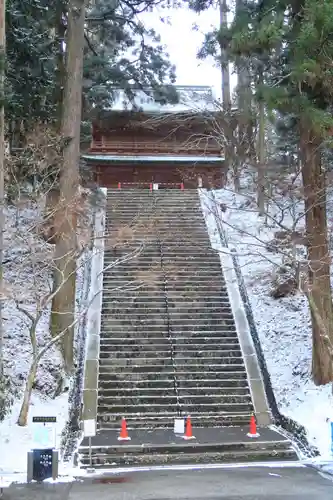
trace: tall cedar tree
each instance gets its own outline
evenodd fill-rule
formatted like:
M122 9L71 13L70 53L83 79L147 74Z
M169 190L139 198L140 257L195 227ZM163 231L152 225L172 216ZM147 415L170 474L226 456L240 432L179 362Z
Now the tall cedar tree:
M231 49L250 58L254 67L255 60L261 60L265 74L265 81L261 90L262 96L269 107L278 111L281 115L292 116L299 133L303 177L308 255L308 280L306 291L311 311L313 343L312 372L314 382L318 385L323 385L333 381L332 351L333 353L333 316L330 280L330 258L327 238L326 191L325 169L323 163L323 148L325 141L330 140L333 123L331 112L333 85L333 71L331 62L333 58L333 44L331 35L333 31L333 0L299 0L290 2L283 0L263 0L259 2L247 2L251 13L251 22L232 34Z
M51 3L47 0L7 0L6 11L7 46L6 107L8 117L7 124L8 134L14 148L24 146L26 130L31 131L36 122L43 121L61 123L62 104L65 70L65 48L68 9L68 0L56 0ZM174 67L170 63L157 34L152 30L146 29L140 21L139 14L159 2L158 0L132 1L95 0L88 3L85 27L85 45L83 99L84 121L90 121L90 110L108 106L116 94L115 88L125 89L130 95L131 84L158 89L165 84L165 95L173 95L167 85L175 81Z

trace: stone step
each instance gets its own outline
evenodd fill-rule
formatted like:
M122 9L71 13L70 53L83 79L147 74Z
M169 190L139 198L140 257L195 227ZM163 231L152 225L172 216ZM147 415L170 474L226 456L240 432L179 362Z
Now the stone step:
M147 360L157 360L166 358L170 358L172 354L171 348L169 345L169 349L154 351L155 350L142 349L140 345L138 348L126 351L107 351L101 348L100 357L100 361L102 365L116 363L118 359L122 359L122 358L130 360L135 358L138 362L139 358Z
M136 359L134 364L130 363L129 360L125 360L121 365L120 360L113 364L104 363L101 359L100 368L100 374L118 371L124 374L138 373L142 374L147 374L170 375L174 374L174 369L170 360L163 359L159 361L155 359L153 364L145 361L147 360L142 360L142 364L139 363L140 359ZM236 371L241 371L245 370L243 364L236 357L235 363L220 363L216 364L206 363L182 363L177 362L177 378L181 373L190 378L191 376L189 372L202 373L203 365L205 369L205 377L206 379L209 373L215 373Z
M152 261L152 259L144 256L137 258L125 263L126 264L117 263L118 257L108 258L104 258L104 263L105 267L112 266L109 268L110 272L114 272L125 269L129 271L137 271L139 265L141 270L146 272L150 272L157 269L162 269L161 264L161 260L160 255L157 255L156 259Z
M197 203L190 200L183 199L177 201L172 199L170 203L164 199L163 201L157 199L151 200L143 200L141 201L128 198L125 202L124 198L123 202L116 205L106 205L107 212L112 214L113 218L131 214L135 211L136 217L150 215L154 216L158 219L165 217L171 217L175 219L179 218L180 219L186 215L190 216L192 214L197 218L203 220L201 209ZM128 204L126 207L126 201Z
M188 335L186 336L179 334L178 335L171 331L171 337L173 342L175 346L180 345L180 346L184 345L184 349L187 346L198 346L198 349L203 348L210 345L220 349L219 343L222 349L225 346L230 345L239 346L239 341L238 336L236 332L231 337L229 332L225 335L208 336L201 334Z
M164 277L160 272L149 274L151 273L144 274L139 271L136 275L125 271L120 273L118 269L117 273L105 272L104 274L103 281L107 286L110 282L113 287L115 283L119 286L120 283L127 283L130 281L142 281L147 280L147 285L149 282L156 283L164 283ZM187 285L190 283L190 287L202 286L209 282L215 278L218 279L221 277L221 286L224 285L221 273L213 273L209 272L205 273L199 273L195 276L191 276L190 281L187 273L180 273L176 272L172 274L165 273L169 278L168 283L173 285L176 282L180 283L180 279L186 281Z
M107 224L110 229L125 226L129 226L133 227L138 226L147 226L149 223L149 231L153 232L161 228L170 228L177 232L181 230L184 226L189 229L206 230L206 229L203 217L198 216L194 211L188 210L179 212L179 216L177 219L175 212L166 210L153 212L149 210L145 212L138 210L117 212L112 215L108 212L107 215L108 219ZM191 224L191 214L193 216L192 227Z
M117 325L111 327L106 323L105 325L102 317L102 328L101 335L103 338L120 339L125 338L129 339L135 337L136 339L143 338L149 339L158 337L163 338L179 338L187 335L187 338L196 343L198 339L204 338L205 339L209 338L211 342L215 342L216 339L220 339L222 337L231 337L232 335L237 338L237 334L235 329L217 328L215 330L199 328L195 332L194 328L187 331L185 328L179 329L179 326L170 330L166 327L164 329L160 328L152 328L144 324L139 327L138 325L130 326L126 328L117 326Z
M130 394L125 396L118 396L107 394L103 392L99 393L98 400L98 409L99 413L112 411L114 407L118 413L117 407L121 411L122 406L126 412L127 407L132 408L138 407L138 412L144 412L148 409L155 409L159 410L161 408L168 410L173 406L177 406L178 402L177 396L175 392L161 395L161 394L152 396L139 394L139 395Z
M100 393L98 399L98 404L101 412L104 411L103 408L110 408L117 407L121 405L141 408L142 407L149 408L162 407L167 407L171 405L189 406L193 406L197 407L201 405L204 412L212 406L224 408L224 405L245 405L247 409L251 401L251 397L249 393L245 394L212 394L208 395L202 394L185 394L181 391L178 396L170 391L170 394L156 395L131 394L118 396L111 394Z
M223 344L219 346L215 344L206 344L202 345L181 344L176 343L171 340L170 343L166 343L163 345L156 345L147 343L143 345L140 341L135 345L127 346L129 345L117 345L117 346L106 344L101 341L100 346L100 351L101 357L106 357L115 352L116 355L121 354L121 356L128 355L130 356L135 353L141 353L152 357L152 354L160 356L170 354L171 349L177 353L185 353L191 356L202 356L206 354L210 356L213 353L215 357L241 355L241 350L239 345L231 344Z
M102 324L104 327L116 332L120 330L127 334L130 330L132 332L145 330L150 335L155 332L159 334L166 331L181 332L193 332L200 333L204 336L208 336L211 331L213 336L218 333L223 333L232 331L235 332L235 327L233 322L228 323L226 320L221 319L213 320L215 319L208 320L200 319L196 322L192 321L189 323L184 324L184 322L175 318L169 317L160 318L152 316L145 316L140 320L135 320L135 317L131 319L127 317L123 320L107 315L102 315Z
M122 353L129 353L141 351L142 352L148 352L154 351L156 355L158 353L170 352L171 344L169 339L167 339L163 342L157 343L152 343L144 339L146 341L144 343L140 340L134 343L133 341L131 344L126 343L122 343L116 344L113 342L108 344L105 340L101 339L100 346L100 353L104 355L111 353L115 351ZM108 339L108 340L112 341L112 338Z
M120 413L124 416L136 413L143 416L153 413L158 416L164 414L170 409L170 405L167 403L160 404L151 402L146 404L145 403L125 404L121 401L117 403L119 404L113 403L108 404L104 402L98 404L98 412L100 415L112 413L119 415ZM193 415L199 411L201 415L212 412L227 413L239 412L237 413L249 413L254 410L252 404L248 404L243 402L237 403L236 402L220 403L216 402L212 403L198 403L187 401L189 402L185 403L181 407L185 414ZM177 406L176 402L173 406L175 410L173 411L177 412ZM150 412L146 412L149 408Z
M114 338L101 335L100 346L108 347L116 349L124 348L129 349L133 346L139 344L143 346L147 345L158 350L164 350L165 346L169 346L171 340L175 347L184 348L184 349L188 347L192 349L195 345L199 349L205 349L216 348L221 349L234 347L237 349L239 345L237 334L233 337L216 337L211 340L211 339L205 337L201 338L185 337L174 337L173 334L171 339L162 337L138 338L126 337L128 338Z
M162 315L150 313L141 315L140 319L138 319L138 315L134 313L130 315L124 314L119 314L119 320L115 314L110 314L109 311L105 311L103 315L104 320L113 323L118 322L125 323L137 323L138 321L145 322L150 322L157 325L166 324L170 318L174 324L181 323L185 326L208 324L206 323L229 327L234 325L234 320L232 315L224 315L216 314L208 316L204 316L204 314L198 313L192 317L188 317L190 312L186 315L175 312L167 314L166 309Z
M198 312L189 310L188 312L170 311L165 310L160 311L138 312L134 311L130 312L122 311L112 311L112 309L104 308L102 310L102 314L105 320L113 322L113 323L118 322L122 324L136 324L140 322L144 323L148 322L155 325L169 323L174 325L180 323L186 323L188 325L196 324L200 325L205 324L218 324L230 326L234 324L234 318L232 313L208 312Z
M168 308L169 317L173 319L178 318L182 320L186 318L190 315L191 319L195 321L196 319L201 320L205 315L205 319L209 316L209 320L219 318L224 321L233 320L233 315L231 311L223 310L217 310L206 308L202 310L198 311L194 309L190 309L186 311L182 311L175 308Z
M223 274L221 267L220 261L218 256L213 255L209 257L206 255L199 255L195 256L185 255L179 255L177 251L167 253L166 254L162 248L161 264L167 268L173 266L177 268L190 269L191 271L199 267L218 269L220 270L221 274Z
M124 214L129 214L136 211L136 214L145 215L149 211L150 214L158 216L165 215L177 217L177 215L189 214L194 213L195 216L201 215L201 210L195 201L190 200L192 199L172 200L170 201L157 199L151 200L147 199L137 200L133 200L130 198L124 199L118 205L106 205L107 211L111 211L114 216L121 216Z
M204 228L204 220L202 215L198 213L190 207L187 209L182 210L182 206L177 215L176 207L172 207L172 210L167 210L167 206L162 209L153 211L149 208L147 211L141 210L138 206L134 211L132 206L130 210L119 210L112 212L107 210L107 215L109 219L109 226L115 227L127 224L132 225L149 222L154 225L154 228L164 224L167 227L172 227L177 231L184 225L188 225L191 229L191 216L193 216L192 225L198 229Z
M133 380L129 379L123 379L115 373L112 378L107 376L107 379L99 378L99 390L115 390L138 391L147 391L153 390L159 391L162 389L166 391L173 391L175 386L174 379L172 378L158 380L158 379L143 380L138 378ZM187 390L196 390L200 391L205 390L207 393L212 387L218 390L228 391L228 389L237 391L240 390L248 391L248 385L245 372L242 378L236 378L228 379L227 374L225 378L213 379L214 378L206 379L189 380L179 379L178 374L177 375L177 387L185 391Z
M162 339L169 340L169 346L172 341L178 337L187 333L183 331L178 333L166 330L150 330L142 328L140 331L136 328L129 328L125 330L122 328L107 328L102 325L102 334L103 338L116 339L120 339L125 338L129 339L133 338L136 339L145 338L148 343L150 338L155 338L159 336ZM188 345L197 345L197 335L189 332L188 335L189 340ZM232 333L236 336L236 331L233 332L229 331L225 332L225 337L229 337ZM209 334L211 339L211 342L214 343L214 334L210 332ZM221 331L216 333L216 338L220 339L221 335ZM205 337L205 333L202 329L199 333L203 337ZM176 345L175 341L172 345Z
M213 305L208 304L205 306L198 306L194 303L184 306L180 301L180 303L169 301L167 295L164 301L157 305L146 303L146 305L140 304L140 308L137 304L129 304L124 301L123 304L117 304L113 301L103 301L103 307L109 310L119 311L121 313L125 313L132 312L136 314L140 314L151 313L151 314L168 312L173 314L177 313L181 315L190 314L201 315L207 312L207 314L231 315L232 311L230 306L221 304Z
M176 287L179 289L172 289L167 288L167 294L168 300L171 304L175 303L184 304L184 305L199 302L214 302L218 301L221 305L229 306L230 305L228 293L226 292L215 290L214 294L206 287L195 288L197 290L189 290L182 287ZM159 294L157 290L155 293L142 288L134 290L114 290L112 286L108 289L106 286L103 290L103 300L108 301L119 301L120 297L125 301L124 296L129 303L136 303L141 302L146 304L147 302L163 302L165 305L165 288Z
M231 413L222 415L219 413L215 413L195 415L191 414L192 423L194 427L218 427L216 428L231 426L248 426L253 411L246 413ZM152 414L139 415L135 413L131 415L127 413L126 418L128 430L135 429L154 429L173 428L174 424L174 419L178 416L187 416L186 414L182 415L177 412L160 415ZM123 417L123 413L116 414L112 413L109 414L97 415L98 426L101 431L104 429L120 429L120 424Z
M199 300L206 297L215 298L221 298L225 297L225 300L229 300L229 296L225 287L220 283L212 282L210 285L206 283L196 283L195 287L191 284L181 285L177 282L172 284L172 288L168 287L168 296L171 298L183 298L188 300L190 295L194 297Z
M149 322L151 327L158 326L168 326L168 318L166 314L164 316L154 315L153 314L149 315L142 315L141 319L137 319L134 314L132 318L127 315L122 315L119 319L113 315L111 315L108 313L103 314L103 319L104 323L107 323L111 325L118 324L129 326L140 323L144 324Z
M177 370L182 368L183 366L185 370L188 366L195 367L202 367L205 369L216 371L218 370L217 366L234 365L242 364L243 362L241 354L238 352L232 355L228 353L220 356L208 355L204 352L202 356L201 355L191 356L187 356L183 353L179 353L175 352L173 358L175 366ZM207 364L209 364L209 368L207 368ZM217 368L210 368L215 367Z
M179 347L173 346L174 359L177 364L181 361L185 363L189 362L193 362L195 357L197 362L206 362L206 361L219 363L219 361L224 362L236 362L237 358L242 358L242 353L240 348L236 349L210 349L212 350L204 349L180 349Z
M183 318L175 314L172 315L169 315L169 322L173 325L181 324L185 323L184 326L188 328L192 326L200 327L202 325L216 325L228 327L234 327L234 320L232 316L228 318L217 316L212 317L208 317L199 316L192 318ZM146 316L148 322L150 317Z
M247 440L244 435L243 441L227 442L203 442L191 441L187 442L178 438L177 442L163 443L158 442L156 443L143 444L122 443L103 445L93 445L92 450L95 455L108 455L120 453L122 455L146 453L152 454L157 453L164 454L177 453L194 453L201 450L201 453L211 452L241 450L261 450L265 451L270 450L274 451L290 449L290 443L285 440L275 441ZM86 445L80 447L80 452L81 456L88 455L89 457L90 447Z
M177 214L177 208L173 205L166 205L158 207L152 207L146 204L146 206L142 205L131 206L127 209L124 207L118 207L114 210L107 210L106 213L108 220L108 225L112 227L125 224L131 225L140 224L145 224L150 223L156 226L163 224L167 226L171 224L174 226L175 230L179 230L183 224L187 224L191 220L191 216L193 216L195 225L199 227L204 225L204 220L202 214L193 206L180 206ZM177 227L177 221L179 224Z
M205 378L201 378L197 373L190 373L187 378L184 373L176 372L177 385L178 389L197 388L201 391L202 387L205 391L209 391L209 388L213 387L220 388L236 387L243 388L248 388L248 384L246 371L245 370L241 372L232 373L228 373L224 372L215 374L207 373L209 374L200 374Z
M103 293L103 303L107 305L111 305L114 307L130 307L134 309L157 309L165 307L166 301L165 295L163 296L151 297L150 299L139 296L132 297L132 298L129 302L125 302L125 300L119 300L119 295L113 299L109 297L106 289ZM178 302L168 301L168 307L173 308L178 307L182 309L191 308L193 307L199 309L207 307L214 308L220 308L227 311L231 310L230 305L227 301L221 300L221 297L215 297L211 298L207 296L205 300L190 300L180 297Z
M108 302L104 301L102 311L107 311L111 314L129 314L133 315L156 314L167 314L171 315L178 314L182 316L189 315L200 315L204 314L211 315L218 315L224 317L232 317L233 315L230 307L226 306L225 307L217 305L215 306L203 306L199 307L195 305L183 306L182 304L170 303L166 301L158 306L153 306L139 307L131 304L115 305L114 302Z
M186 450L182 452L143 454L138 452L137 454L122 453L114 454L93 454L92 466L97 469L115 468L113 466L125 466L129 467L134 465L165 466L169 464L176 465L202 464L254 462L260 462L298 460L294 450L290 447L289 449L279 450L280 451L266 449L260 450L243 450L217 451L215 450L211 452L201 450L196 453L187 453ZM89 467L90 461L88 454L80 457L80 465L83 469Z
M119 370L119 373L131 375L140 374L142 378L147 374L154 374L159 376L163 378L166 377L170 377L174 376L174 370L170 359L166 360L167 359L157 360L155 358L154 362L149 362L149 360L145 360L145 362L141 364L137 363L137 359L134 363L130 363L130 360L123 360L123 362L117 359L117 363L110 364L101 359L99 370L99 374L102 375L106 373L115 373Z
M251 398L248 386L230 386L230 387L223 382L223 385L216 385L209 387L206 386L202 387L201 386L191 387L190 385L184 386L177 381L177 388L178 394L180 398L193 397L201 396L208 397L217 396L217 397L240 396L245 396Z
M111 262L104 262L104 274L115 276L120 275L124 273L128 276L132 276L136 274L139 267L140 271L140 274L147 275L161 273L168 276L183 276L193 281L195 280L197 276L211 274L213 278L214 276L219 277L223 282L223 277L220 265L218 266L207 265L204 263L196 263L191 266L185 266L180 263L166 264L163 260L159 262L147 261L141 263L140 259L136 259L129 265L124 266L116 263L116 258Z
M113 360L121 358L141 357L142 359L149 358L167 358L173 355L175 361L179 361L181 359L193 360L195 358L205 359L210 361L225 360L225 358L237 358L242 357L242 355L240 347L234 348L235 347L222 349L214 349L214 345L211 349L202 349L190 346L191 348L176 345L171 343L172 344L166 345L164 349L152 347L147 347L143 348L139 343L136 347L128 348L115 349L109 346L101 346L100 351L100 358Z
M192 364L204 365L207 363L212 363L217 365L220 362L224 364L238 364L242 356L240 350L212 351L189 351L187 350L183 351L171 348L163 351L143 350L139 346L137 350L125 351L100 351L100 365L113 365L122 359L122 366L126 359L129 366L133 360L134 362L140 364L144 364L144 361L156 363L168 359L172 357L177 366Z
M116 231L124 227L129 227L134 229L137 238L139 228L145 231L150 235L154 235L164 231L166 233L174 234L181 233L182 229L185 229L189 238L191 238L196 231L207 238L207 230L202 219L195 217L191 225L191 213L183 213L183 216L178 220L170 214L164 214L162 218L155 214L151 214L137 214L137 216L129 214L118 215L113 221L107 221L107 229L110 231Z
M131 349L132 346L140 345L141 346L148 346L153 348L157 350L164 350L170 346L170 339L165 337L153 337L155 338L145 337L147 338L140 337L132 338L134 337L117 338L107 337L101 334L100 347L105 349L109 348L114 349Z
M227 396L224 399L216 397L212 398L205 403L203 402L203 398L198 396L183 398L179 397L179 404L183 414L186 415L194 415L197 413L201 415L212 412L223 414L237 412L247 414L253 412L253 406L251 401L251 397L247 397L242 395L238 397L236 396L231 397ZM154 403L150 406L154 407Z
M159 219L161 217L171 217L177 219L177 214L180 218L186 215L190 216L191 214L195 215L197 219L202 220L201 210L198 205L190 200L181 199L177 203L175 199L169 202L154 200L150 202L150 200L133 200L129 198L121 201L123 202L116 205L106 205L107 214L109 214L113 219L127 215L144 216L149 215L154 216Z
M185 206L181 203L177 214L177 208L173 205L165 205L158 207L153 207L148 204L142 205L136 204L127 208L123 206L116 207L114 210L110 209L107 209L106 214L109 220L109 225L112 226L125 223L132 224L143 222L152 221L157 225L163 223L168 224L173 223L177 229L177 221L179 222L179 226L186 223L191 219L192 214L197 226L201 226L205 223L202 214L193 206Z
M99 378L99 391L103 390L126 390L130 391L134 390L141 391L149 390L151 389L159 391L163 390L168 391L174 391L174 387L175 385L173 377L171 378L146 380L138 379L134 380L128 379L123 379L115 374L113 378L108 379Z
M190 378L189 372L196 372L204 369L206 372L205 377L210 372L238 371L244 370L244 366L243 362L241 358L225 358L221 361L219 358L211 360L210 358L200 360L200 358L190 358L186 361L183 357L180 361L180 359L175 360L176 366L176 374L182 372L186 372Z
M170 386L156 387L120 387L104 386L99 388L99 394L103 397L135 397L135 398L148 396L152 398L157 397L175 395L175 389L170 383ZM178 394L182 397L203 396L214 396L240 395L249 396L249 391L248 387L226 386L200 387L196 386L192 387L185 387L177 385Z
M122 328L107 328L107 325L103 325L102 321L102 330L101 334L103 338L116 339L121 339L125 338L129 339L134 338L146 338L146 340L160 336L161 339L169 339L170 335L167 328L163 329L150 330L145 328L141 328L141 330L137 328L128 328L126 331Z
M208 238L204 246L191 245L191 253L188 252L189 246L178 240L175 244L171 244L170 242L154 240L148 241L147 237L136 240L131 240L127 242L118 243L116 247L109 246L105 253L105 257L114 260L115 256L126 255L132 252L136 254L133 260L141 261L148 261L152 257L161 263L161 252L163 258L166 262L170 261L170 265L172 265L179 259L193 261L200 261L209 262L211 259L215 264L220 263L218 251L211 248ZM105 238L114 239L114 233L105 234ZM144 241L145 245L142 249L142 243Z
M190 221L192 215L198 226L204 224L204 219L202 213L199 212L194 205L186 205L184 206L182 201L178 209L175 205L162 205L153 207L147 203L143 205L136 204L136 206L131 204L129 207L122 206L116 207L107 207L106 213L110 220L110 224L116 224L121 221L126 220L132 221L153 220L155 224L164 223L176 222L178 221L180 225L189 221Z
M174 420L177 416L180 416L180 411L174 408L170 409L170 411L166 411L158 413L154 411L146 412L142 416L136 409L132 414L127 411L126 416L127 425L130 429L131 424L133 428L138 427L143 425L148 426L155 423L162 423L163 425L167 424L168 425L173 426ZM111 427L116 428L120 428L122 418L124 417L124 412L122 410L118 413L113 411L107 412L102 413L98 412L97 421L102 423L102 427L106 428L107 424Z

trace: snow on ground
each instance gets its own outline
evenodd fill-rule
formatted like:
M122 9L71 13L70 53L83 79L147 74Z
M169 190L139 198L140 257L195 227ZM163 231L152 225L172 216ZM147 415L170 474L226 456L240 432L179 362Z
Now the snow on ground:
M270 373L275 396L281 413L292 418L304 426L307 432L309 442L318 448L322 459L327 460L332 457L330 449L330 426L328 419L333 418L333 399L331 386L316 387L311 380L311 326L309 310L305 297L298 293L292 296L276 299L270 297L270 292L273 274L281 263L281 254L269 252L265 244L272 240L275 232L282 229L274 222L280 219L281 207L271 206L270 211L271 218L267 219L268 228L263 219L258 216L252 194L247 188L237 195L231 190L222 189L215 192L217 204L223 203L223 211L220 212L229 247L235 247L246 285L267 366ZM297 212L296 216L302 213L303 208L299 203L286 212L283 222L289 228L293 219L291 212ZM208 226L213 231L210 215ZM297 227L302 228L302 217ZM284 200L284 207L289 201Z
M50 290L52 247L44 242L36 233L36 226L41 215L41 207L29 202L26 206L15 209L11 207L7 209L6 218L4 268L4 274L7 299L4 307L5 347L5 369L11 380L11 390L16 396L21 389L31 360L31 348L29 336L29 328L30 322L23 312L18 310L15 301L19 302L20 306L24 307L33 315L38 300ZM48 394L55 389L56 378L60 367L60 357L56 348L52 348L50 354L42 359L37 375L36 388L44 394ZM44 333L48 329L49 311L46 307L37 326L37 334L39 345L42 346L48 338Z
M52 347L42 359L38 371L32 397L32 402L29 412L27 427L20 427L16 424L19 413L24 386L31 359L31 346L29 336L29 321L25 314L18 310L17 303L33 314L38 300L50 291L52 272L51 259L53 252L53 247L45 242L38 234L37 227L42 215L42 205L27 201L22 207L10 207L6 209L6 228L4 233L5 247L4 261L5 265L4 272L6 291L6 297L4 309L4 325L5 329L4 348L5 371L10 381L10 392L7 397L14 403L5 418L0 424L0 441L1 445L0 462L0 472L26 472L27 451L37 446L36 440L37 424L32 423L32 416L57 416L57 422L54 426L57 447L60 447L61 434L68 418L68 392L54 398L61 366L61 358L57 347ZM50 338L49 331L49 307L46 307L37 326L38 347L43 347ZM77 283L78 302L81 296L83 281L83 268L79 268Z
M29 413L29 423L27 427L21 427L17 426L17 418L20 408L20 402L18 399L13 405L11 413L0 425L0 440L1 444L0 465L0 475L3 473L26 473L27 467L27 452L34 448L40 447L40 442L39 433L44 424L32 423L32 416L57 416L57 424L48 424L49 432L49 440L50 444L54 443L58 449L60 445L61 434L68 418L68 395L65 393L55 399L40 396L35 392L32 398L32 402Z

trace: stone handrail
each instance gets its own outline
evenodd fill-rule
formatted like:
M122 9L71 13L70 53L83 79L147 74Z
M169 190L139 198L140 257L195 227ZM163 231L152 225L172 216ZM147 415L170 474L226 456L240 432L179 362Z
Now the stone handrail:
M99 366L100 342L101 317L102 303L103 279L104 255L105 214L106 196L106 189L101 189L102 196L102 200L96 210L95 217L94 240L91 263L91 284L88 302L87 323L86 353L84 371L83 403L82 420L95 420L96 425L97 423L98 388Z

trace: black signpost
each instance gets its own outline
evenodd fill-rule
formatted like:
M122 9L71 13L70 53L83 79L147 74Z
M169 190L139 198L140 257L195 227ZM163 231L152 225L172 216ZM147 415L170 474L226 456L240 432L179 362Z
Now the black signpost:
M58 476L58 462L59 460L58 451L53 448L46 447L48 448L38 448L34 449L28 453L27 482L35 481L42 482L43 480L51 478L56 479ZM33 417L32 422L43 424L44 427L46 423L56 423L56 417Z

